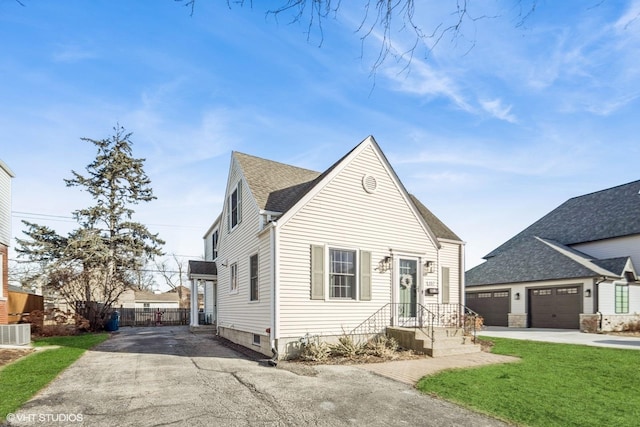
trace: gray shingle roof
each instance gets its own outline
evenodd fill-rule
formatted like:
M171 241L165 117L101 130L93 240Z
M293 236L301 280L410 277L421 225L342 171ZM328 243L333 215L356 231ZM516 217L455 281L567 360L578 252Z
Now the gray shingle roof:
M536 222L485 256L486 262L473 268L466 272L466 286L475 286L489 284L508 283L608 275L620 277L629 257L606 259L594 259L583 253L572 249L569 245L636 234L640 234L640 181L635 181L630 183L570 199Z
M640 180L570 199L505 243L484 257L489 258L502 251L508 250L511 246L521 239L534 236L555 240L565 245L569 245L636 234L640 234Z
M208 261L188 260L188 275L190 276L194 275L197 276L210 276L217 275L217 267L214 261Z
M231 153L237 160L253 195L260 209L284 213L289 209L349 155L358 146L356 146L322 173L285 164L238 152ZM436 237L460 241L462 240L413 195L409 195L421 215Z
M413 195L409 194L412 201L425 221L429 226L437 238L461 241L461 239L423 204Z
M309 170L261 158L238 152L232 152L238 162L253 195L260 209L276 212L285 212L313 186L314 180L320 176L319 172Z
M513 245L510 250L500 252L492 259L466 272L466 286L549 280L561 278L592 276L594 273L583 265L567 257L559 255L558 251L541 240L534 237L529 238L520 240Z

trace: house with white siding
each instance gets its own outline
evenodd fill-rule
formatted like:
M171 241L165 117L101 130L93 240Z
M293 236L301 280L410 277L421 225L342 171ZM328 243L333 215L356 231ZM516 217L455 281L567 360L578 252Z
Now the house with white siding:
M640 266L640 180L570 199L485 256L486 261L466 272L466 304L484 317L485 324L498 326L578 329L588 332L640 329L640 283L636 269Z
M344 334L365 335L383 333L389 328L409 327L427 332L433 344L436 328L461 323L464 317L464 242L418 200L406 190L373 137L368 137L325 171L317 172L237 152L232 152L223 211L204 236L205 261L190 261L189 274L193 286L203 285L205 290L205 311L211 314L220 336L279 360L296 354L305 340L312 336L331 343ZM192 326L197 328L197 317L192 315ZM477 351L474 346L464 351Z
M11 234L11 181L14 176L14 174L4 162L0 159L0 324L8 324L8 296L9 292L8 273L8 249L10 244Z

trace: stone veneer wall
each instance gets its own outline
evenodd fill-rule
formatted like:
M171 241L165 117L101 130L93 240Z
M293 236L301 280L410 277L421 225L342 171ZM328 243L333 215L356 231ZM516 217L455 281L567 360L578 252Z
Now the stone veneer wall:
M508 316L508 323L509 327L520 328L526 328L528 327L527 320L527 314L519 314L509 313Z

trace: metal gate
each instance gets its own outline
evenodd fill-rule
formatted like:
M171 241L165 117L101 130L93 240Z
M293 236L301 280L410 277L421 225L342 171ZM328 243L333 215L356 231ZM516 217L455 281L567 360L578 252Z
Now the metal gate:
M190 309L186 308L120 308L116 310L119 314L119 326L167 326L190 325Z

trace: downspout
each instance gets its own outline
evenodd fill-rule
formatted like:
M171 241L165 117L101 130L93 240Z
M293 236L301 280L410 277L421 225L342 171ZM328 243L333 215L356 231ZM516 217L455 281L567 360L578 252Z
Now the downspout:
M465 288L465 244L461 242L459 249L459 299L460 305L464 307L466 305Z
M271 365L276 366L278 362L279 358L277 347L277 343L278 333L277 328L279 324L279 306L278 301L279 297L278 284L278 273L277 268L278 264L277 235L277 222L273 221L271 224L270 234L271 262L271 314L270 337L270 343L273 356L270 360Z
M598 331L602 331L602 322L603 318L602 314L599 309L599 284L606 281L606 277L602 277L600 280L594 279L593 300L593 309L594 313L598 315L598 328L597 326Z

